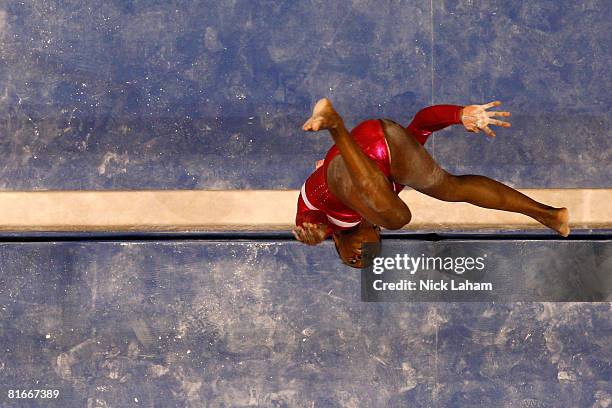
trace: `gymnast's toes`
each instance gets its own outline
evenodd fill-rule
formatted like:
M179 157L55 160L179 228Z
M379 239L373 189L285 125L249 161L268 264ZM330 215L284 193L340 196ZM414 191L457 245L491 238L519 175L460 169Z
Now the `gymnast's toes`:
M559 223L559 226L557 230L563 237L567 237L568 236L570 232L569 223L569 212L567 208L562 208L557 211L557 219Z

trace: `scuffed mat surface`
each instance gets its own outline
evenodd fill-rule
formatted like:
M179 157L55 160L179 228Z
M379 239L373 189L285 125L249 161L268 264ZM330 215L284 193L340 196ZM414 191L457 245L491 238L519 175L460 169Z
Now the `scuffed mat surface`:
M360 302L359 272L338 264L331 243L312 248L292 242L107 242L13 243L0 245L0 340L3 350L0 360L0 383L3 406L119 407L131 406L166 407L398 407L413 406L464 407L606 407L612 398L610 305L606 303L582 303L450 304L438 303L368 304ZM48 388L61 390L55 401L7 401L7 389Z

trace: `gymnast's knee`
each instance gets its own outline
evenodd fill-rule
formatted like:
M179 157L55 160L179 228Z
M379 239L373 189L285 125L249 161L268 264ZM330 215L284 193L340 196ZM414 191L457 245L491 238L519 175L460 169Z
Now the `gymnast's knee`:
M389 216L383 218L382 222L379 223L380 226L390 230L396 230L400 229L409 223L410 223L412 215L410 211L407 207L405 210Z

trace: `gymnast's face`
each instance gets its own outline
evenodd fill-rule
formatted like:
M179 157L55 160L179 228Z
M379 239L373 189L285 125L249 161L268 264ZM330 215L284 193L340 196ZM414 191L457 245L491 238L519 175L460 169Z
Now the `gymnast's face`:
M336 232L333 236L337 251L343 263L354 268L362 268L365 266L362 257L362 243L376 243L380 242L380 227L363 222L359 226L352 230Z

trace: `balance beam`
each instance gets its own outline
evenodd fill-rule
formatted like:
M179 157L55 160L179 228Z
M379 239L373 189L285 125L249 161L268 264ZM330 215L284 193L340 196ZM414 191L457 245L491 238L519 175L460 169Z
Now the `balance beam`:
M263 231L287 230L293 228L298 190L153 190L133 191L0 191L0 231L7 231L202 231ZM463 203L447 203L423 195L413 190L402 191L400 196L409 206L413 214L413 221L404 228L410 230L467 230L508 229L544 229L537 222L523 215L484 209ZM570 211L571 227L583 229L608 229L612 227L612 189L522 189L524 193L537 200L555 206L566 206Z

